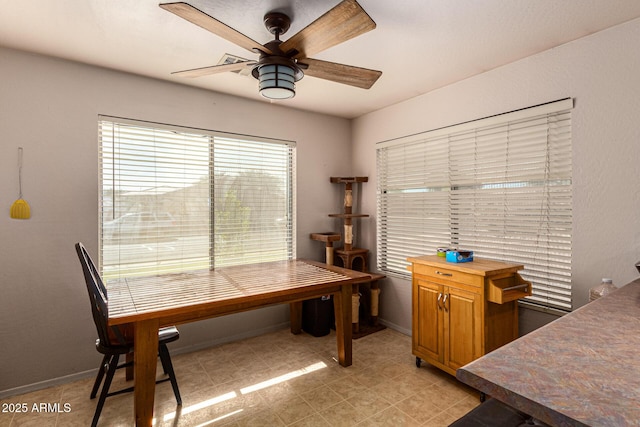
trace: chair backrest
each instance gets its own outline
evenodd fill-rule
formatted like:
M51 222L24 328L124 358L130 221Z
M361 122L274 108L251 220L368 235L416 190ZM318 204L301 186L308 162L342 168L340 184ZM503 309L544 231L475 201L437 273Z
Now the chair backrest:
M85 279L86 285L90 300L93 317L97 330L101 345L108 347L113 341L110 337L108 323L108 300L107 291L96 267L86 249L82 243L78 242L75 246L81 264ZM116 335L119 335L118 331L114 331Z

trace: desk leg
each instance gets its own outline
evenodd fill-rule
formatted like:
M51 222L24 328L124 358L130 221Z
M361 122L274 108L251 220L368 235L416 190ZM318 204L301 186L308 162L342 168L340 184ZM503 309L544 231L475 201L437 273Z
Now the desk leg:
M157 358L158 352L158 335L159 325L157 319L151 319L135 323L134 340L134 407L136 423L136 427L152 427Z
M134 376L133 365L132 363L134 359L133 354L134 353L127 353L126 356L126 364L131 363L131 365L128 365L125 369L126 374L125 377L126 381L130 381L133 380Z
M300 334L302 330L302 301L299 301L290 303L290 326L292 334Z
M351 303L352 299L352 285L342 285L341 292L334 294L334 306L336 330L339 365L346 367L352 365L352 307Z

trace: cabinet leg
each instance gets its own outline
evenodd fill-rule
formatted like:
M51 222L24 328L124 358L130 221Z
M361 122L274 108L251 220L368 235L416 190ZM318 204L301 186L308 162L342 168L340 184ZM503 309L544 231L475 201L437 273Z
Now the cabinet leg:
M416 357L416 361L415 361L417 369L418 368L422 367L421 366L421 359L420 357Z

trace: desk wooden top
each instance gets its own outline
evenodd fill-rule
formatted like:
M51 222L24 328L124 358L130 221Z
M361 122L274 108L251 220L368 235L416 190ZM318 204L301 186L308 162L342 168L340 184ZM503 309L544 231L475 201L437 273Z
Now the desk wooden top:
M212 270L203 270L191 272L166 274L155 276L116 279L107 283L109 303L109 324L122 324L152 318L163 318L167 321L162 323L174 323L242 311L266 305L305 299L336 292L344 285L371 281L371 275L307 260L292 260L228 267Z

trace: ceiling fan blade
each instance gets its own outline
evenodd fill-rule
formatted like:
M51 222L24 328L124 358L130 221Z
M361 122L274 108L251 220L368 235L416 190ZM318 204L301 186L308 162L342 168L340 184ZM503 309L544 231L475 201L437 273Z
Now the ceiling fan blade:
M335 63L310 58L306 58L299 61L299 65L302 65L305 75L311 76L365 89L370 89L382 74L382 72L374 70ZM304 65L308 65L308 68L304 69Z
M241 62L226 64L205 67L181 71L170 73L174 75L181 77L193 78L198 77L230 71L238 71L249 66L255 65L257 61L245 61Z
M344 0L336 6L280 45L283 52L288 52L294 49L298 51L294 58L305 58L316 54L328 48L351 39L359 35L374 29L376 24L355 0Z
M163 3L158 6L180 17L229 41L250 51L255 51L255 49L271 54L270 50L247 36L221 22L209 15L185 2L177 2L173 3Z

